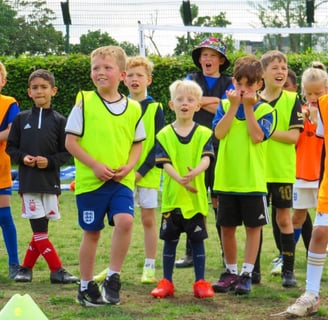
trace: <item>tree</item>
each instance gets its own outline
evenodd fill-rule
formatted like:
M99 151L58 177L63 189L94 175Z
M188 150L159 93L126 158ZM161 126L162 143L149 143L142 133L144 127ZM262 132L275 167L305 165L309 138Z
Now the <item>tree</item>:
M0 11L5 10L5 15L1 14L1 23L3 23L0 30L1 40L0 54L17 56L24 53L37 54L61 54L64 50L64 37L60 31L56 31L51 22L56 18L53 11L45 7L46 1L42 0L30 1L17 0L13 1L5 0L0 0ZM10 43L9 47L5 44Z
M124 49L127 55L137 55L139 51L137 46L136 46L131 43L124 41L120 43L109 35L107 32L101 32L100 30L92 31L89 30L87 34L81 35L80 39L80 43L71 45L71 53L80 53L88 55L95 49L98 47L103 46L111 45L120 46Z
M258 17L263 27L272 27L279 28L288 27L286 28L295 27L304 27L308 26L308 20L306 6L306 0L269 0L267 5L260 4L254 0L249 2L250 6L254 8L255 13ZM267 43L267 49L277 48L277 49L282 50L285 45L293 52L301 52L306 50L316 44L319 40L319 36L296 34L290 34L289 37L284 37L280 34L274 35L266 35L263 42ZM328 0L323 0L312 7L315 11L318 7L327 2Z
M226 15L224 12L220 12L219 15L211 17L209 16L198 17L198 6L192 3L190 7L191 15L191 25L195 26L218 27L225 27L231 23L226 19ZM177 55L186 54L190 55L193 48L200 43L202 39L210 35L209 33L194 33L192 37L187 33L187 37L184 35L180 37L177 37L178 42L176 47L174 50L174 54ZM218 37L225 41L227 45L229 51L233 52L233 42L231 36L225 37L221 34L215 33L211 33L212 36ZM180 7L180 14L183 21L185 21L184 15L183 4Z

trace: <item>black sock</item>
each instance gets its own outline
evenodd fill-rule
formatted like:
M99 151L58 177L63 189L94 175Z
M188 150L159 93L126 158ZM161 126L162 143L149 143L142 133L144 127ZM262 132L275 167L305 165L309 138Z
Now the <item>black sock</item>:
M282 272L287 271L294 271L295 249L294 233L288 234L282 234L281 232L281 243L283 259L283 263Z

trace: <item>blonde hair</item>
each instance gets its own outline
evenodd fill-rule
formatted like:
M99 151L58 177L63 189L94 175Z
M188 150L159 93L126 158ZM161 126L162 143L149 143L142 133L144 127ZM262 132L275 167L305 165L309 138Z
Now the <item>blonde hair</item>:
M7 77L7 72L5 67L3 63L1 61L0 64L0 74L2 79L6 79Z
M177 94L178 89L179 90L184 90L185 93L188 93L193 95L199 100L200 100L203 94L201 87L194 81L192 80L176 80L169 87L171 99L173 101Z
M310 67L303 72L301 82L301 93L304 97L305 95L304 89L307 84L311 82L317 82L321 81L324 86L327 87L328 85L328 77L327 72L320 68L316 67Z
M126 70L126 61L127 57L125 52L121 47L117 46L104 46L96 49L92 51L91 56L91 60L95 57L99 56L103 58L107 56L113 57L115 60L121 72Z
M311 67L323 70L324 71L326 71L326 67L322 62L318 61L314 61L311 63Z
M261 60L261 62L263 70L267 70L266 69L270 63L277 59L280 62L285 62L287 65L287 58L285 54L280 51L276 50L270 50L263 54L260 60Z
M127 70L131 68L138 67L144 67L144 68L146 72L147 76L152 76L152 74L154 66L153 62L151 61L147 58L143 56L137 56L133 57L128 57L127 59L126 68Z

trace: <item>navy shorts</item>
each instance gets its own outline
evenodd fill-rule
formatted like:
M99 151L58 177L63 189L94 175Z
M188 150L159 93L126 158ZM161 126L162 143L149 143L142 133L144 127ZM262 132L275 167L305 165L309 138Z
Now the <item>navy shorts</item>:
M181 233L186 232L188 240L195 242L200 242L207 238L208 234L206 228L206 220L205 216L200 213L198 213L190 219L185 219L182 214L180 209L175 209L170 212L162 213L161 225L160 230L160 239L169 241L178 240Z
M247 227L256 227L264 225L269 223L267 204L266 197L263 195L253 196L239 195L223 194L218 195L218 205L217 226L229 227L238 226L243 224Z
M269 205L271 199L271 205L277 208L292 208L293 204L293 184L289 183L267 183L268 195L268 203Z
M79 224L83 230L92 231L98 231L104 228L104 220L106 214L109 225L114 225L113 217L117 214L124 213L134 215L134 208L133 191L124 185L113 180L109 180L96 190L78 195L76 196L76 200L78 211Z

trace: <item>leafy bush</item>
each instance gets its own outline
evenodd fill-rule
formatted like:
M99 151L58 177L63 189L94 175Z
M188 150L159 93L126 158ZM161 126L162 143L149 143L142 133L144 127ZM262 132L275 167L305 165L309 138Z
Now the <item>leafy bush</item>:
M94 87L90 77L90 60L89 56L78 54L73 54L65 56L50 56L42 57L22 56L17 58L11 57L0 57L0 61L4 63L8 72L8 81L3 90L3 94L14 96L19 102L22 110L30 108L32 103L27 94L27 81L30 73L39 68L43 68L49 70L54 73L58 89L58 93L53 99L53 105L58 111L67 116L75 102L75 96L79 90L92 90ZM148 56L154 63L153 82L149 88L148 93L163 104L167 123L171 122L174 116L168 107L169 95L168 87L174 80L183 78L189 73L197 70L190 56L163 57L155 56ZM305 54L287 54L290 68L294 70L300 78L304 69L311 65L311 61L320 61L328 66L328 54L322 53L309 52ZM244 53L238 52L228 56L232 64L225 73L231 74L234 61ZM129 94L126 88L122 82L120 89L123 94Z

